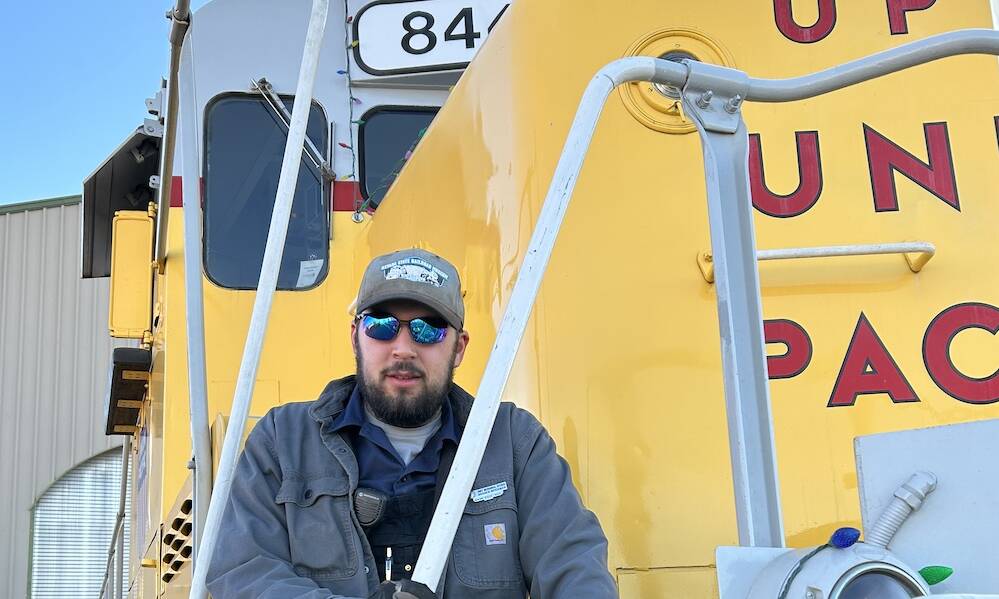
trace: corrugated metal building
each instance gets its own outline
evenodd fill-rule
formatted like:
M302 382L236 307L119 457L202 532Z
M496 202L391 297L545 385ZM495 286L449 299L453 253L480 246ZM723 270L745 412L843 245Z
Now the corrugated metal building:
M66 473L95 456L121 444L121 438L104 436L104 407L112 343L107 330L109 279L80 279L81 204L78 196L0 207L0 457L0 597L28 597L30 580L32 510L41 496ZM79 596L91 593L81 588Z

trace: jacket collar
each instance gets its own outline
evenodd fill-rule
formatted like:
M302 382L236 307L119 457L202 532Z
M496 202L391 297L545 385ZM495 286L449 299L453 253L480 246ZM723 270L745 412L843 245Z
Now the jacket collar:
M320 423L334 417L344 410L356 383L356 378L353 374L343 378L330 381L318 398L309 409L310 414L314 420ZM456 384L452 383L448 397L459 433L464 429L474 398L464 390Z

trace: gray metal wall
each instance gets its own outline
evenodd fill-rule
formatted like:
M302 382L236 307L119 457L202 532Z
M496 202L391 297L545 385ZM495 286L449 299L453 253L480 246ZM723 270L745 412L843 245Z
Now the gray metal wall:
M104 436L104 406L112 345L107 328L109 279L81 280L79 251L81 222L80 198L66 198L17 206L0 207L0 597L25 598L28 592L31 509L38 497L64 473L85 460L120 443L120 437Z

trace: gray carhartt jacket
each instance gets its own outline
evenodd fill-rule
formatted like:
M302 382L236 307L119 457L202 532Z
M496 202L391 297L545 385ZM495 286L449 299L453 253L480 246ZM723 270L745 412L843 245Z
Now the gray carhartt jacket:
M328 430L336 414L343 410L354 386L354 376L331 382L316 402L287 404L269 411L251 432L238 465L215 554L208 573L208 587L214 599L367 597L378 584L373 556L351 505L358 478L357 464L349 442ZM607 543L595 516L583 507L564 460L557 455L552 439L533 415L508 403L502 403L472 490L498 485L493 492L468 500L438 594L446 598L523 599L529 592L532 599L617 597L616 585L607 568ZM465 424L473 398L454 384L448 395L460 430Z

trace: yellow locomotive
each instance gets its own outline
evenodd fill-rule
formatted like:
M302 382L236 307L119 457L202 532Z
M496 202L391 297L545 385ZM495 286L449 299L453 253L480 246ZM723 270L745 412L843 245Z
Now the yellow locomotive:
M473 393L479 384L583 91L602 66L625 56L691 60L773 79L804 75L941 33L994 26L989 2L777 0L688 4L638 0L613 5L585 0L337 2L330 5L284 252L249 410L251 422L275 404L313 399L329 378L352 370L348 311L363 267L373 257L401 247L424 247L447 257L461 270L472 342L456 380ZM862 527L853 439L873 434L992 419L999 415L999 282L990 266L999 207L991 196L999 153L999 70L994 56L974 55L936 61L806 100L739 105L748 131L748 181L753 203L782 542L791 547L821 546L841 526ZM533 411L548 428L571 466L585 504L599 516L610 541L610 564L624 597L720 597L717 547L746 544L734 496L739 497L726 403L716 274L701 142L679 87L635 80L617 87L604 106L502 397ZM190 469L192 437L212 447L193 467L209 478L218 461L254 302L311 5L307 1L215 0L191 15L176 71L149 125L118 150L121 156L157 154L158 171L136 160L113 175L99 169L85 187L84 275L112 277L111 335L139 339L142 352L115 366L107 432L133 437L131 597L185 596L189 590L198 484ZM200 337L191 343L191 296L203 298L204 371L189 379ZM134 190L157 176L159 204L141 205ZM192 419L192 405L200 400L208 418ZM171 93L179 97L175 115L165 109ZM183 226L197 197L197 218Z

